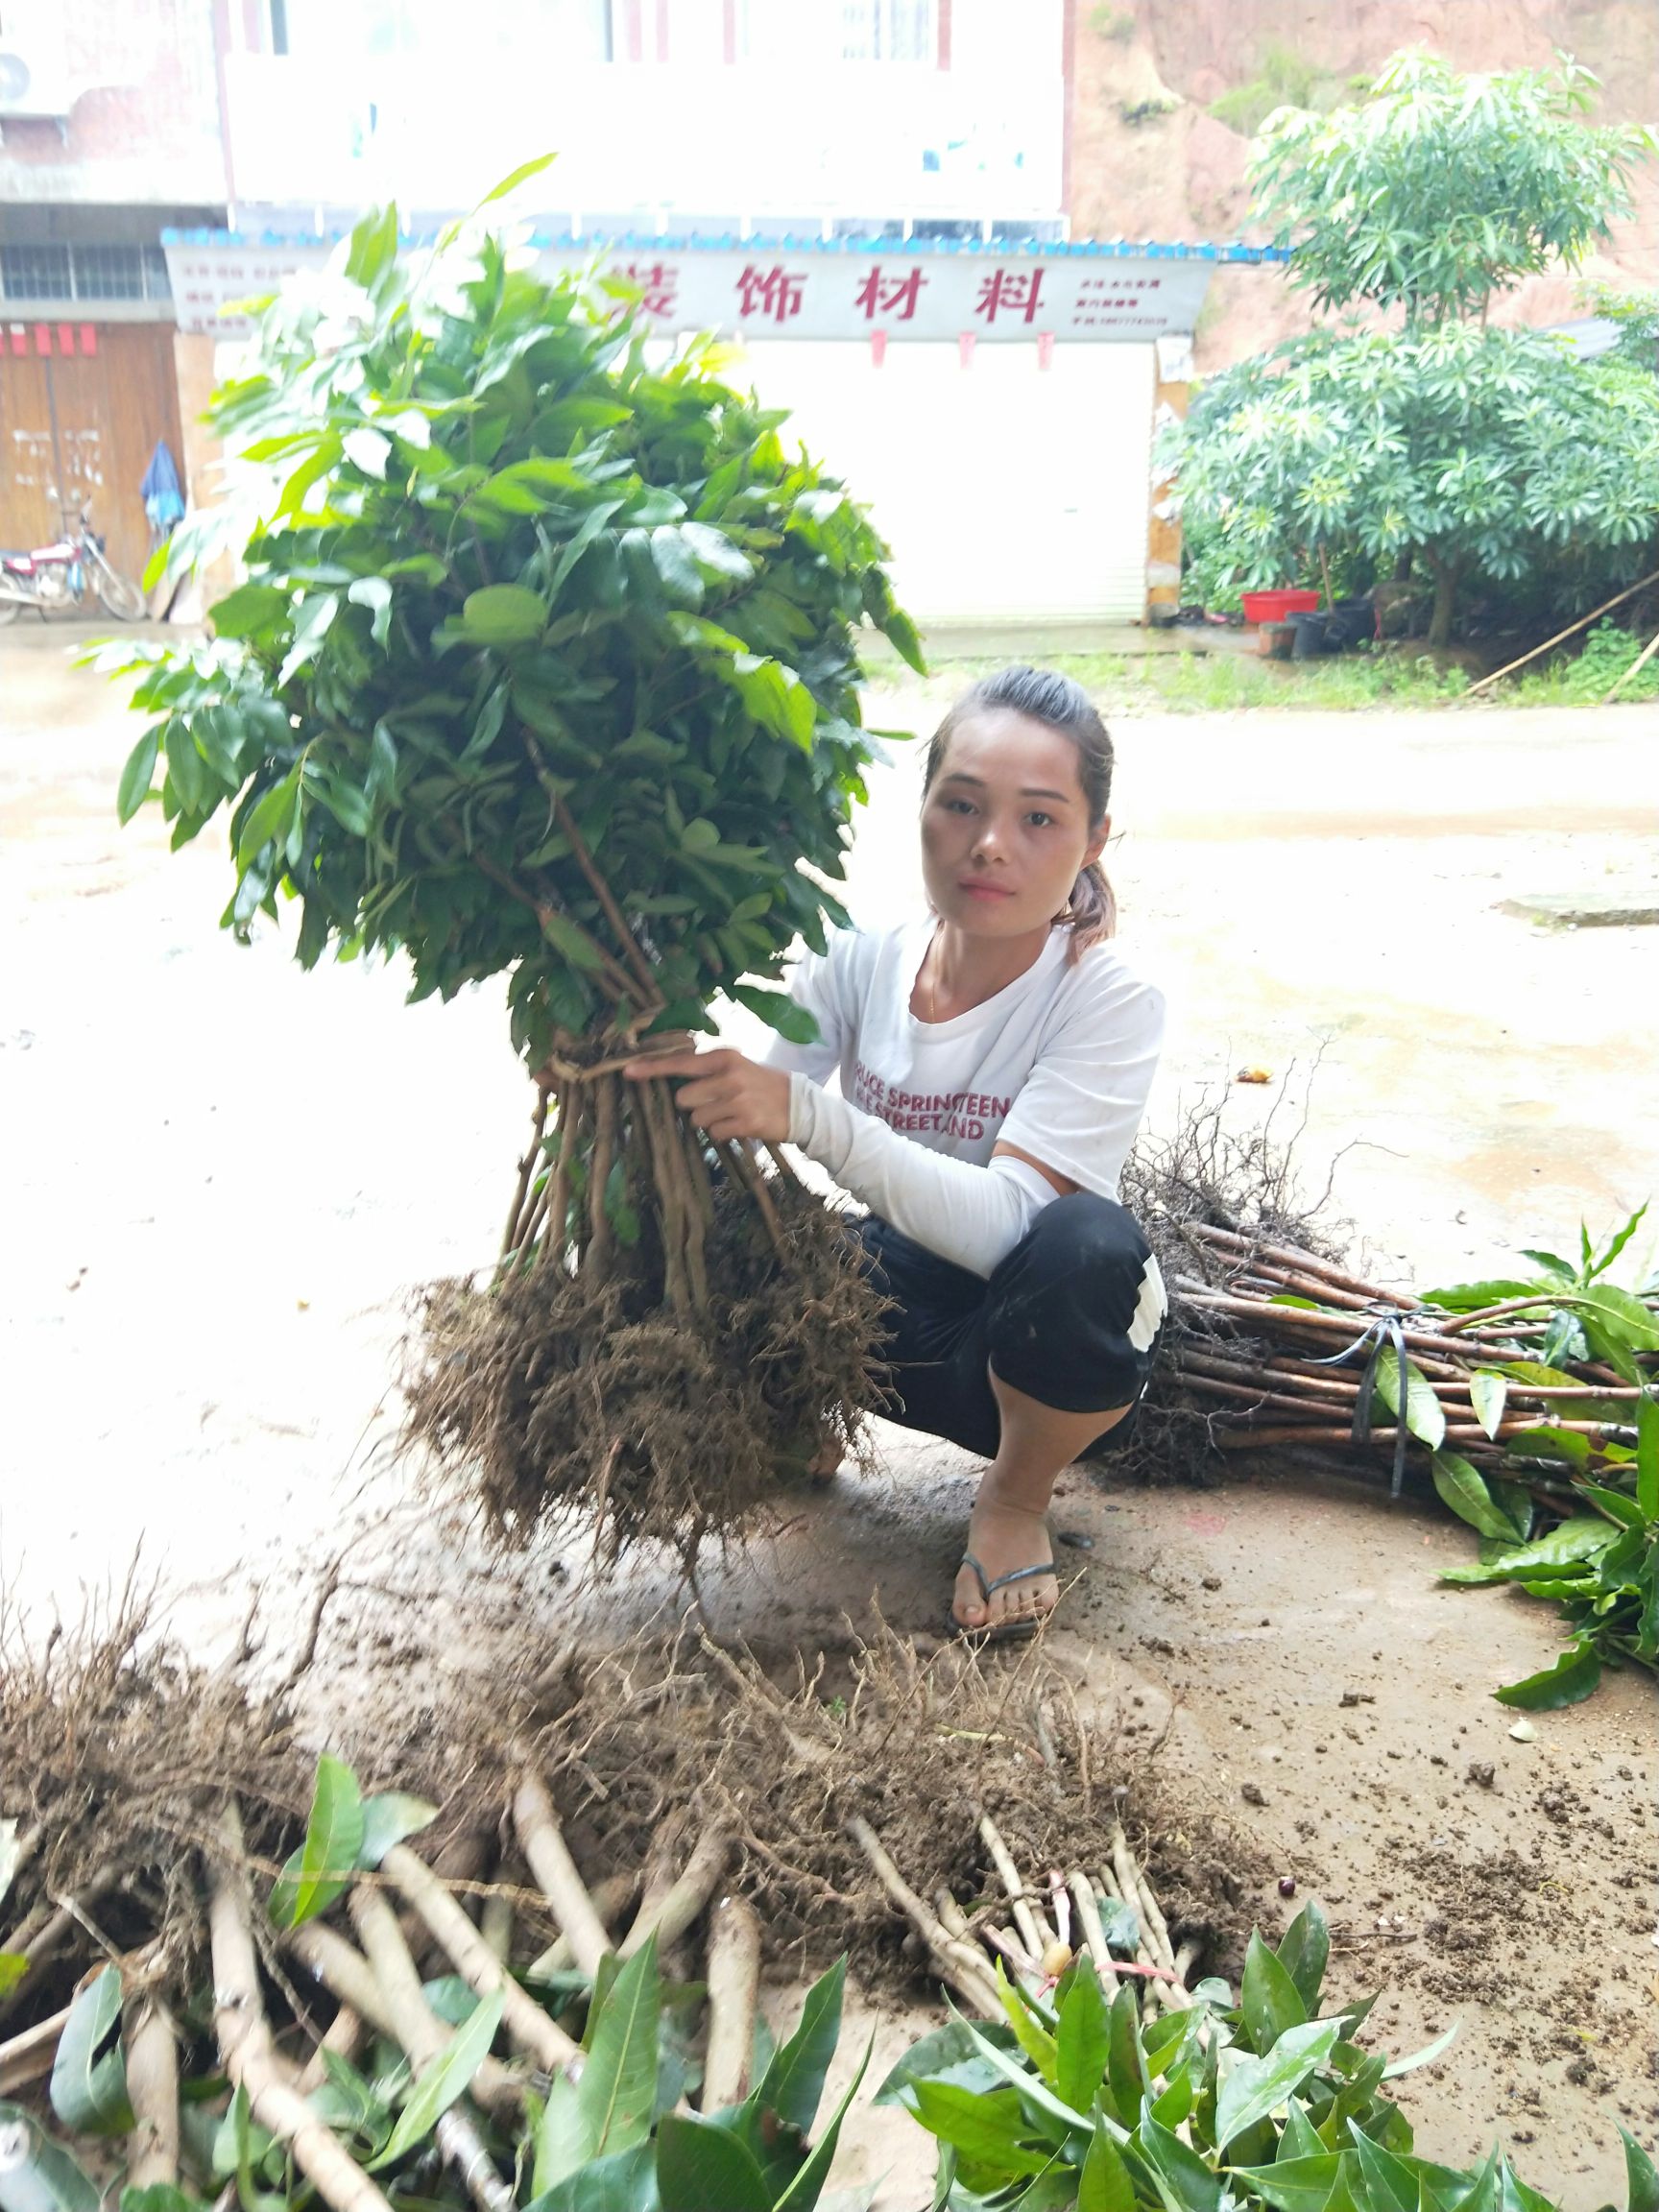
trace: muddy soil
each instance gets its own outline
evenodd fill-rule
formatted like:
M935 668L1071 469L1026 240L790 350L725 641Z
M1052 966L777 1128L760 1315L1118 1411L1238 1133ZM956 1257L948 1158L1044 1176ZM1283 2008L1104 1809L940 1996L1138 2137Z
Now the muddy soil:
M99 683L64 667L61 635L0 640L0 1118L9 1136L3 1310L12 1352L0 1575L40 1619L74 1611L142 1546L193 1642L209 1650L239 1626L255 1578L279 1643L301 1577L333 1544L364 1527L328 1636L336 1681L368 1657L416 1670L435 1617L446 1665L491 1665L496 1625L480 1613L475 1548L416 1508L384 1455L386 1385L410 1287L485 1257L497 1234L527 1105L495 993L408 1010L397 972L340 969L302 978L273 935L243 951L218 931L227 863L213 835L171 860L158 815L118 830L109 795L133 730ZM1546 1607L1436 1585L1435 1570L1470 1556L1465 1531L1433 1510L1266 1467L1204 1490L1142 1490L1076 1471L1056 1504L1073 1584L1051 1647L1087 1699L1152 1752L1172 1798L1245 1820L1276 1875L1241 1894L1239 1911L1274 1927L1309 1894L1332 1911L1340 1988L1388 1987L1377 2023L1404 2050L1462 2020L1458 2043L1402 2087L1425 2151L1461 2163L1503 2134L1530 2182L1584 2211L1623 2191L1614 2119L1657 2137L1653 1684L1625 1676L1520 1743L1489 1690L1549 1660L1558 1634ZM1150 718L1122 725L1114 869L1137 957L1169 988L1174 1032L1152 1119L1249 1064L1288 1078L1307 1180L1362 1226L1367 1262L1383 1281L1496 1272L1512 1245L1572 1239L1580 1213L1601 1227L1659 1187L1647 1023L1656 944L1640 928L1551 932L1498 913L1503 899L1650 878L1659 781L1650 714L1633 710ZM963 1455L878 1427L876 1462L701 1577L710 1618L776 1651L841 1638L874 1601L902 1629L927 1632L942 1615L975 1469ZM512 1636L629 1626L683 1599L667 1562L638 1560L619 1591L574 1593L578 1551L550 1546L510 1576ZM853 863L854 904L876 922L913 898L914 752L879 775ZM852 2131L846 2176L887 2174L884 2205L925 2202L926 2163L906 2123L872 2113ZM926 727L948 685L883 693L873 723ZM1275 1091L1234 1087L1239 1127L1268 1112ZM905 2024L882 2018L880 2060L902 2047Z

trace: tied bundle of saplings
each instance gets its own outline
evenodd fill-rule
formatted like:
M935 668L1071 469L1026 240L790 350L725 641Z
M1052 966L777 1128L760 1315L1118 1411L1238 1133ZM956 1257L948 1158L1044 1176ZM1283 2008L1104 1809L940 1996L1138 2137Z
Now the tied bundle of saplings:
M713 1028L709 1005L724 995L798 1041L815 1030L777 982L796 940L821 950L871 744L860 719L856 630L871 622L919 666L916 632L893 599L879 539L844 486L785 439L782 418L723 383L711 345L648 343L628 291L593 275L545 275L493 226L501 189L421 257L400 258L395 207L366 217L322 276L296 280L263 307L249 363L216 394L209 418L251 473L258 513L208 525L239 549L247 579L212 607L213 643L118 656L152 721L121 779L124 819L158 789L178 847L226 808L237 880L224 922L241 937L290 903L301 964L379 950L407 958L416 999L505 976L513 1044L536 1085L533 1122L493 1269L428 1292L406 1375L408 1431L442 1477L461 1480L496 1534L521 1542L557 1504L584 1502L609 1553L640 1537L688 1542L739 1525L825 1435L848 1442L869 1390L878 1305L834 1217L771 1155L705 1143L680 1119L667 1083L625 1081L622 1067L661 1041ZM203 530L176 557L203 558Z

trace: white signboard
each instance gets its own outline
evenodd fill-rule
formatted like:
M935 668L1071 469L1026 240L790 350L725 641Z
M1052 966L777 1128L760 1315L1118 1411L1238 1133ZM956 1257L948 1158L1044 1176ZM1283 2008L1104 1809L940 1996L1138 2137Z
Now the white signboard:
M1214 263L1104 253L948 252L900 246L822 252L762 243L728 251L662 243L604 251L596 266L639 288L643 315L665 334L698 330L766 339L982 339L995 343L1035 339L1142 344L1194 328ZM228 240L167 243L166 257L180 328L234 336L247 325L222 312L233 303L273 291L292 269L322 266L330 248ZM542 252L543 269L594 267L594 250Z

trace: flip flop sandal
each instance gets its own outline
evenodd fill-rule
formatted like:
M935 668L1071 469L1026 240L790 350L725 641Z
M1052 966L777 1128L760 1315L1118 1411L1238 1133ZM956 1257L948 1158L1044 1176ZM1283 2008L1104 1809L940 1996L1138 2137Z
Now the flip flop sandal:
M1034 1637L1053 1607L1040 1614L1021 1614L978 1628L961 1623L954 1614L952 1601L947 1612L947 1633L956 1639L979 1647L1027 1641ZM988 1579L980 1563L971 1554L965 1554L962 1564L971 1570L979 1585L982 1600L988 1605L995 1593L1023 1580L1057 1575L1053 1563L1018 1569L995 1578Z

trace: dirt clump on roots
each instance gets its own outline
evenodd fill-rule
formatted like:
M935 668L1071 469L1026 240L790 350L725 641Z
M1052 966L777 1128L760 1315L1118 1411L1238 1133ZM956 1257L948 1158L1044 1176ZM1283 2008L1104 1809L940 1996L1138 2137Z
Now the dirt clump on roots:
M1239 1901L1264 1870L1254 1848L1203 1814L1173 1807L1169 1786L1119 1735L1115 1716L1093 1715L1037 1644L1013 1662L982 1660L954 1644L927 1653L884 1626L810 1659L791 1651L765 1666L749 1647L723 1647L692 1628L595 1655L567 1655L507 1715L498 1696L448 1712L426 1740L439 1758L416 1782L432 1796L504 1797L515 1759L527 1756L544 1779L589 1887L629 1869L661 1870L708 1837L727 1838L736 1885L764 1907L769 1963L816 1972L845 1950L865 1984L916 1994L917 1947L852 1826L867 1822L920 1898L949 1890L967 1914L1006 1915L1007 1902L979 1822L988 1814L1028 1881L1045 1886L1050 1868L1098 1870L1119 1821L1141 1860L1181 1869L1168 1930L1211 1961L1242 1959ZM500 1878L518 1884L524 1870L508 1859Z
M117 1951L162 1941L180 1987L188 1984L205 1943L194 1867L219 1847L219 1812L228 1792L243 1805L249 1849L257 1858L285 1853L309 1797L311 1763L296 1740L284 1685L253 1695L235 1665L210 1671L193 1663L155 1626L147 1592L132 1579L76 1628L55 1627L36 1650L0 1598L0 1817L12 1839L12 1877L0 1898L0 1951L29 1957L30 1973L0 2008L0 2020L29 1993L32 2010L64 2001L80 1968L74 1959L93 1935Z
M1294 1163L1296 1132L1282 1140L1273 1126L1285 1094L1261 1126L1238 1135L1224 1126L1229 1093L1221 1090L1204 1095L1168 1137L1142 1136L1125 1165L1119 1194L1149 1240L1166 1286L1169 1303L1131 1436L1110 1455L1115 1471L1144 1480L1215 1483L1225 1464L1215 1439L1214 1407L1183 1389L1178 1371L1181 1354L1224 1339L1235 1348L1244 1334L1237 1321L1218 1316L1183 1296L1183 1288L1225 1289L1262 1246L1296 1248L1340 1266L1353 1240L1350 1225L1329 1218L1330 1185L1312 1201L1299 1188ZM1233 1241L1228 1250L1195 1233L1201 1229L1226 1232Z
M692 1554L704 1537L740 1534L779 1501L781 1479L803 1473L826 1442L855 1451L860 1409L880 1407L883 1376L877 1351L882 1305L845 1220L787 1177L770 1184L777 1240L744 1190L716 1189L707 1253L709 1297L700 1310L675 1311L621 1272L593 1283L552 1262L482 1284L471 1278L439 1283L427 1292L405 1350L403 1444L424 1457L424 1479L440 1495L472 1507L487 1534L506 1546L524 1546L548 1520L570 1512L592 1521L600 1559L612 1564L633 1543L665 1542Z

